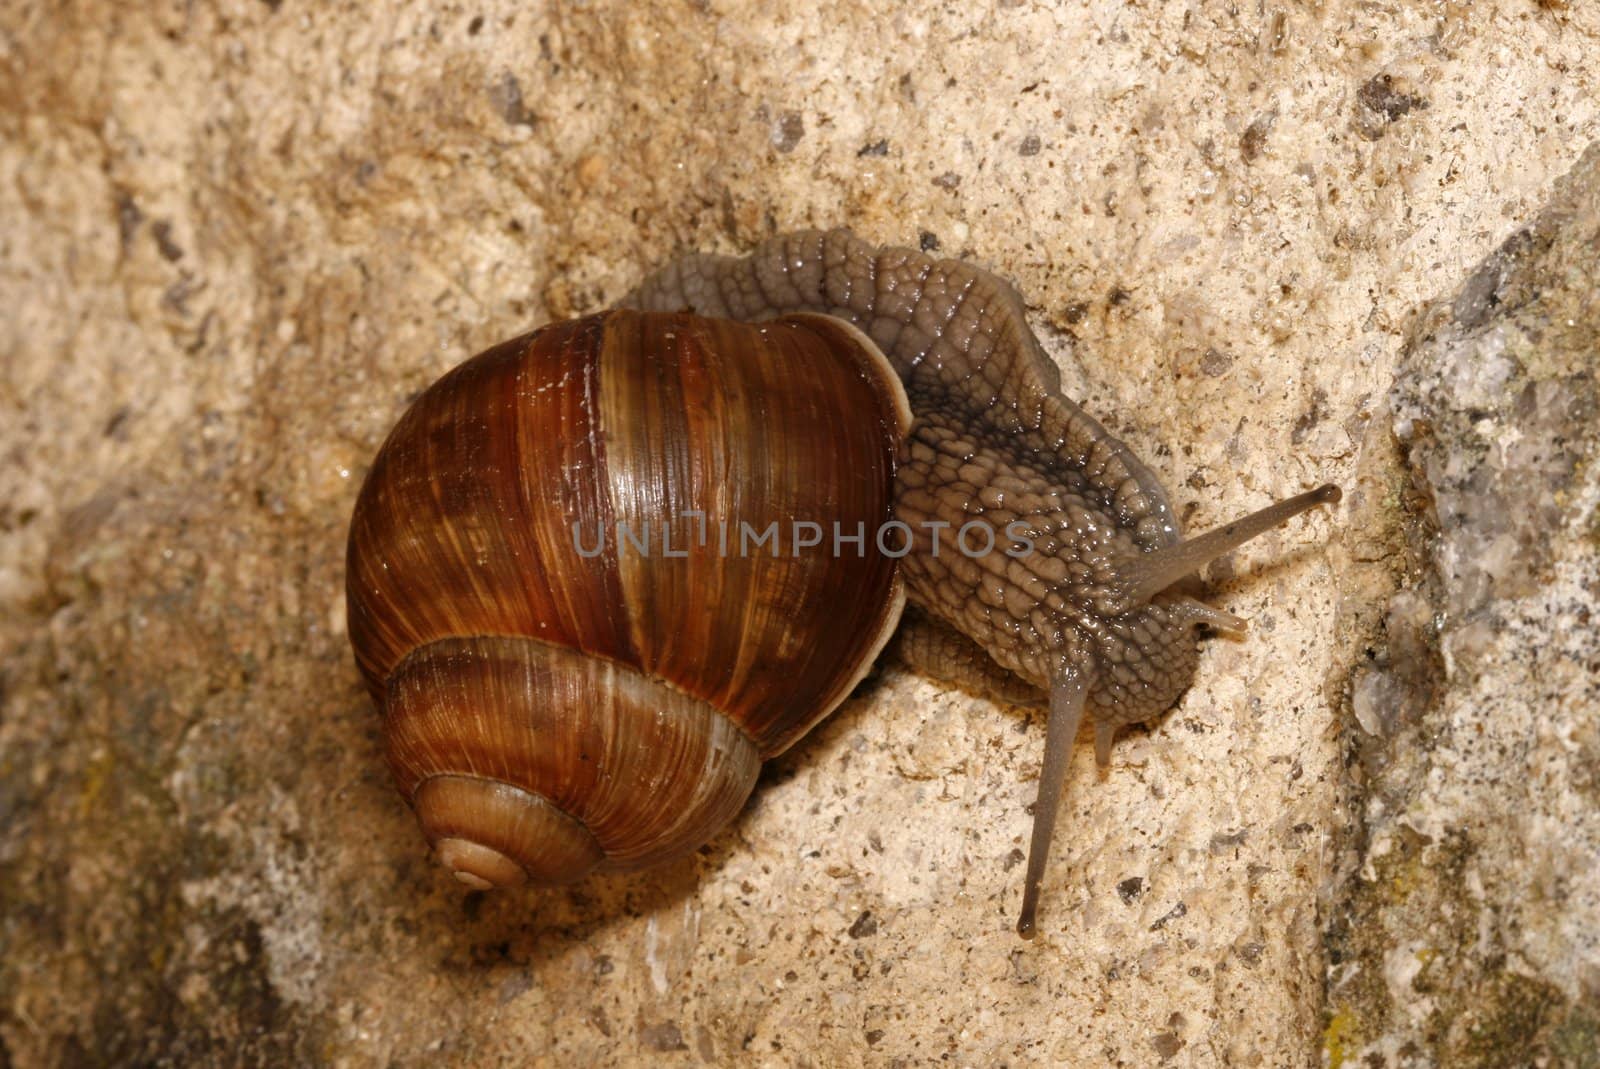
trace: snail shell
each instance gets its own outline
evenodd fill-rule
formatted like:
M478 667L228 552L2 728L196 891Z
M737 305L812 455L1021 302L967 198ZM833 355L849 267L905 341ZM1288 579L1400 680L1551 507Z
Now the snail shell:
M618 311L550 326L494 347L453 370L418 398L384 443L359 495L348 543L347 577L350 634L364 679L383 711L390 769L442 861L471 886L565 883L596 869L634 869L688 852L705 842L743 806L763 761L783 751L840 702L863 676L898 622L905 595L894 563L873 542L802 546L789 529L796 517L872 533L889 515L896 453L911 420L899 380L876 347L852 326L826 317L794 316L757 326L687 315ZM777 523L777 544L728 544Z

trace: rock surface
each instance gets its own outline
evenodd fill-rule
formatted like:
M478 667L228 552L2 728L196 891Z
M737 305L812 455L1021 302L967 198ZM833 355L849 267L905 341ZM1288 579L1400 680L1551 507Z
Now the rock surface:
M1511 1041L1554 1064L1595 1064L1595 838L1594 603L1593 222L1575 177L1542 220L1474 274L1472 268L1537 212L1600 128L1600 14L1590 4L1460 3L831 5L790 20L747 0L557 5L241 0L154 6L86 0L0 9L0 755L0 1064L330 1064L1146 1065L1503 1064ZM779 229L843 223L866 236L975 258L1016 280L1072 394L1147 460L1194 529L1331 478L1352 489L1346 509L1289 526L1212 569L1213 601L1253 621L1248 639L1208 643L1197 684L1168 717L1120 741L1106 777L1077 755L1036 943L1011 935L1042 735L1037 719L890 671L767 771L746 814L695 858L641 877L512 895L464 894L431 860L382 766L377 723L342 636L342 539L364 465L410 396L469 353L539 322L602 307L677 247L741 250ZM1412 326L1416 308L1471 277L1461 297Z
M1454 296L1425 308L1400 359L1389 399L1393 420L1374 424L1372 435L1394 434L1404 452L1412 513L1396 526L1392 516L1397 582L1351 690L1358 737L1362 829L1355 879L1330 928L1329 1046L1333 1063L1411 1065L1593 1065L1600 1061L1600 555L1600 293L1600 145L1558 185L1549 206L1482 263ZM1373 496L1366 529L1382 530L1396 503Z

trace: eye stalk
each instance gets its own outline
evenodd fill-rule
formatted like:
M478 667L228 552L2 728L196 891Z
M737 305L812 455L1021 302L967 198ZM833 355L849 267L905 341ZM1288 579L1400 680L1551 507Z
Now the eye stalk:
M1177 544L1139 555L1119 565L1117 569L1129 601L1136 604L1147 602L1156 594L1197 570L1203 565L1295 516L1321 504L1334 504L1342 499L1342 491L1336 484L1325 484L1317 489L1292 497ZM1232 624L1239 618L1220 613L1230 621L1219 625L1225 630L1242 629L1242 622Z

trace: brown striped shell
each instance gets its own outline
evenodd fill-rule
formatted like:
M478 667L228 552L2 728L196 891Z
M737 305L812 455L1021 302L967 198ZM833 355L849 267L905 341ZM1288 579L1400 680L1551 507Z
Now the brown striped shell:
M633 869L687 852L705 842L742 807L763 761L783 751L847 696L896 626L905 596L893 560L878 552L873 534L890 513L896 451L909 427L910 413L894 370L858 330L837 320L797 315L757 326L680 314L617 312L552 325L490 349L454 369L417 399L385 442L362 488L351 527L347 567L349 627L359 666L384 715L389 766L444 863L471 886L569 882L596 868Z

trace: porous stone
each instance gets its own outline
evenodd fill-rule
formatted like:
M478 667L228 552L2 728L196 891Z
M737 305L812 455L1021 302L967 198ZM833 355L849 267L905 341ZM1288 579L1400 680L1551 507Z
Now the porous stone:
M1410 488L1412 538L1400 541L1415 565L1389 597L1370 660L1351 681L1360 777L1353 874L1329 930L1328 1045L1334 1065L1594 1065L1600 1059L1600 515L1600 145L1558 183L1547 207L1478 265L1458 291L1419 312L1389 392L1390 418L1372 425L1372 436L1395 435Z

